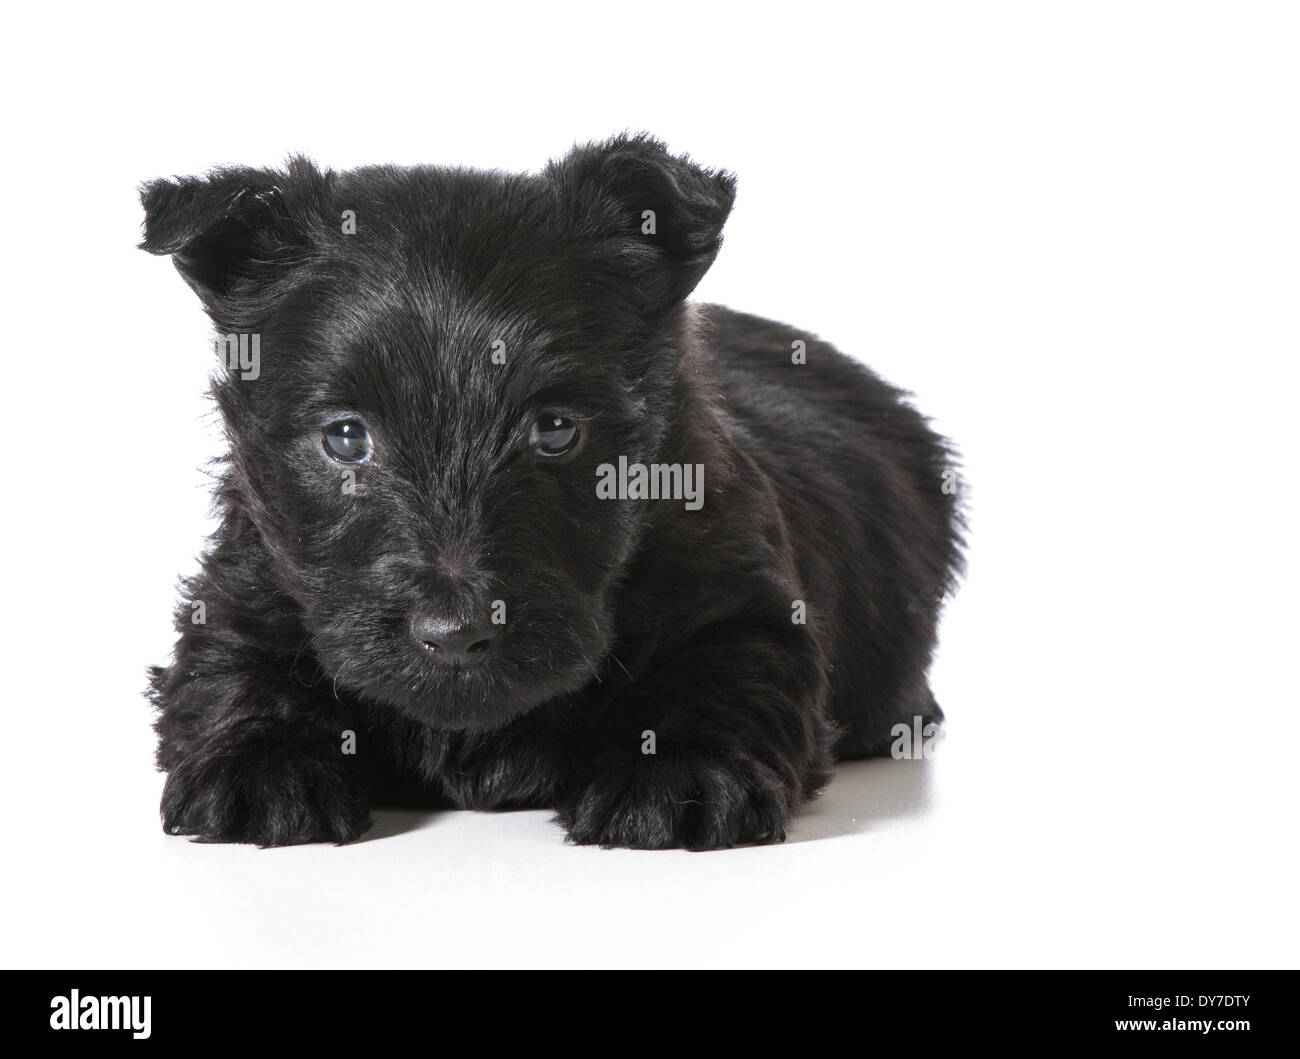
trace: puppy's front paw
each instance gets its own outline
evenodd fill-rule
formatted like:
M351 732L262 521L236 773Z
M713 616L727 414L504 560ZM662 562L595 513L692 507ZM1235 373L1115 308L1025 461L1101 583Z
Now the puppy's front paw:
M785 825L795 799L790 790L768 767L751 759L733 760L683 752L667 752L604 765L593 780L561 805L558 818L572 843L645 849L684 848L694 850L725 848L740 844L782 842L785 838Z
M176 766L168 776L161 803L163 827L168 834L195 836L197 841L253 843L263 847L289 845L321 841L346 843L362 835L370 826L367 801L335 746L278 739L234 741L202 746Z

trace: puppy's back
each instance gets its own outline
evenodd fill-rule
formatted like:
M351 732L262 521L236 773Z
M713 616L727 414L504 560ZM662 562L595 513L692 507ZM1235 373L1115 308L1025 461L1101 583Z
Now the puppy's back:
M939 720L942 716L926 682L942 596L953 586L961 568L961 518L955 486L957 462L954 450L897 391L865 367L808 333L774 321L711 305L697 307L723 400L719 411L730 432L771 478L779 495L811 618L822 626L834 668L831 675L832 714L845 731L838 748L839 757L858 757L887 751L894 723Z

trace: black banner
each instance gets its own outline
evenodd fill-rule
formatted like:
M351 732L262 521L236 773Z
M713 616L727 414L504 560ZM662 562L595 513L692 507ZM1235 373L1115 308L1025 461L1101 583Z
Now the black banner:
M89 1044L111 1037L142 1047L196 1043L371 1044L414 1040L436 1050L442 1025L454 1029L456 1041L471 1029L485 1031L494 1050L513 1034L543 1034L555 1047L567 1022L582 1024L585 1048L592 1029L630 1032L639 1040L660 1036L681 1046L687 1039L745 1033L736 1022L769 1023L777 1011L803 1025L787 1032L838 1033L856 1024L855 1036L927 1043L1119 1043L1127 1039L1141 1049L1166 1043L1237 1052L1257 1046L1285 1046L1296 1041L1295 972L1006 971L870 972L823 973L751 972L690 972L692 977L712 976L713 982L667 982L646 973L555 972L508 985L492 972L295 971L50 971L9 973L3 1001L5 1035L45 1044L68 1039ZM779 975L777 982L759 982L761 974Z

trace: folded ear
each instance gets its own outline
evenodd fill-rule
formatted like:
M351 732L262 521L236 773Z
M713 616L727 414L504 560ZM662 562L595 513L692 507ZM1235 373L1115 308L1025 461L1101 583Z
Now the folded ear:
M546 174L561 201L572 211L571 218L594 238L610 245L652 314L675 308L690 294L711 265L720 247L722 229L735 199L735 180L729 173L701 168L686 156L672 156L663 143L644 134L575 147L564 159L550 163Z
M310 236L328 177L307 160L295 158L284 172L243 167L217 169L204 178L157 179L144 185L140 192L145 213L143 249L154 254L170 254L178 271L199 296L212 316L222 315L240 298L253 298L303 260L310 245Z

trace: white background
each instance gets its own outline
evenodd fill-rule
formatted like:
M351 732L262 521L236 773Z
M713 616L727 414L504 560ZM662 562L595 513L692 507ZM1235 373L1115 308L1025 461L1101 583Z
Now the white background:
M1296 464L1294 419L1300 267L1299 29L1294 6L1253 3L734 4L391 5L165 4L10 11L4 79L4 462L3 963L16 966L813 965L1230 967L1297 963ZM947 613L932 678L951 725L936 760L846 765L781 846L709 854L613 852L567 847L548 814L383 814L372 838L352 846L271 850L197 845L161 834L144 669L168 656L175 576L191 569L207 523L204 463L220 446L204 390L212 350L197 302L167 262L139 253L138 182L224 163L277 164L297 150L335 168L380 161L536 169L571 143L644 129L741 181L723 253L697 295L814 330L908 389L965 451L974 509L969 580Z

